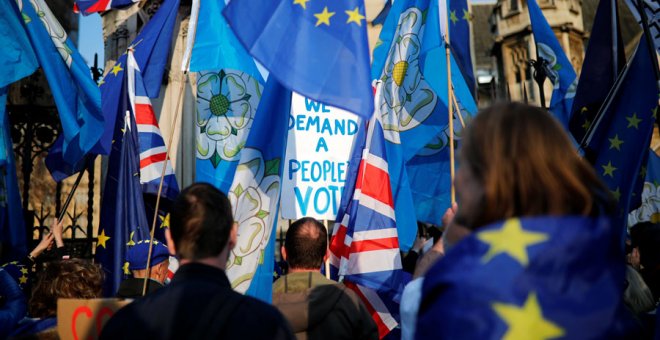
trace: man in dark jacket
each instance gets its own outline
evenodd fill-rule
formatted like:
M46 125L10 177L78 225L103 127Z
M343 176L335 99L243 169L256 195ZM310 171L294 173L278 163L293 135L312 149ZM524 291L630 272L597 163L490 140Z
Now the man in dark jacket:
M226 196L211 185L196 183L181 192L172 208L170 229L165 232L169 249L179 256L181 265L169 285L123 308L108 322L101 335L101 339L288 339L293 337L287 322L275 308L253 298L234 292L224 271L229 252L237 243L237 227L233 220L231 206Z
M320 222L312 218L303 218L293 223L288 229L282 253L289 266L289 273L273 283L273 303L284 315L290 323L298 339L378 339L377 327L370 314L357 295L345 286L324 277L319 271L327 256L327 231Z
M122 298L138 298L143 296L144 282L148 272L149 276L146 294L154 292L163 287L167 276L170 256L168 248L160 242L155 239L152 248L151 260L150 264L151 270L146 269L148 260L150 240L141 240L128 249L126 259L128 263L128 268L134 276L121 282L117 293L117 297Z

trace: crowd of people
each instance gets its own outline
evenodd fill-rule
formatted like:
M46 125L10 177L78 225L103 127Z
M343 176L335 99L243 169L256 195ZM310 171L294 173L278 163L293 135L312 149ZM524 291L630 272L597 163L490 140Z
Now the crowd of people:
M455 183L459 203L446 210L441 227L422 227L413 248L402 256L403 268L411 277L400 298L400 329L390 334L406 339L459 338L529 338L533 336L580 338L652 338L660 292L660 226L650 222L633 226L624 252L622 232L610 223L616 201L588 163L578 156L564 130L546 111L523 104L509 103L494 106L479 113L466 130L459 155L460 165ZM380 333L370 310L350 288L323 275L320 270L328 256L328 231L319 221L307 217L290 224L280 253L287 264L287 273L274 281L272 305L233 291L224 271L230 250L237 244L237 228L227 196L209 184L197 183L183 190L172 206L166 245L154 242L150 270L146 270L149 242L138 242L128 253L132 278L122 283L117 296L136 299L120 310L105 325L100 339L307 339L377 339ZM0 272L0 338L55 337L57 298L100 298L104 271L90 261L63 258L62 225L56 221L49 232L25 260L5 265ZM55 242L56 260L48 262L35 279L33 288L23 284L36 259ZM175 253L180 265L169 284L165 284L169 255ZM149 283L146 296L141 296L145 278Z

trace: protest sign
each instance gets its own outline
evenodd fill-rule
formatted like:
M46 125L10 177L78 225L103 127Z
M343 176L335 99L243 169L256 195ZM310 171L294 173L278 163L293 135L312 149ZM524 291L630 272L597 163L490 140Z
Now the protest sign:
M57 329L60 338L68 340L89 339L98 339L103 327L112 316L120 309L131 302L133 300L109 299L59 299L57 305Z

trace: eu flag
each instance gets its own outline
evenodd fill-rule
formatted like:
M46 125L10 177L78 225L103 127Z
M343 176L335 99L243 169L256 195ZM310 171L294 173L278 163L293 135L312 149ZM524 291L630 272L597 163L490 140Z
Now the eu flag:
M622 300L625 272L622 249L618 243L620 231L605 218L538 216L540 217L513 218L483 227L454 246L425 276L415 335L417 339L533 339L565 338L570 339L599 338L634 338L635 325Z
M474 75L471 52L470 35L470 27L471 15L469 11L467 0L447 0L449 7L449 35L452 52L455 57L472 97L476 97L476 85Z
M0 12L4 14L0 18L0 65L4 65L0 70L0 87L5 87L16 81L25 77L33 73L39 65L22 22L23 20L14 2L12 1L4 1L0 3Z
M350 111L367 119L373 112L373 100L369 70L369 54L363 0L332 1L328 0L263 1L259 0L234 0L229 3L223 13L239 39L253 57L263 65L286 87L311 99Z
M231 250L226 269L227 275L233 288L238 291L268 302L272 301L272 287L275 235L279 209L283 168L288 132L288 122L291 104L291 92L280 84L275 77L269 77L247 141L241 153L232 184L227 194L233 209L234 220L238 223L238 235L237 245Z
M553 84L554 88L550 102L549 111L561 122L564 127L567 127L570 119L573 99L575 92L577 77L572 65L566 56L551 28L535 0L528 0L528 6L530 19L537 50L538 61L543 63L547 76Z
M613 19L618 17L617 10L612 12L611 0L602 0L599 5L595 17L591 36L589 41L572 107L572 114L569 127L570 132L578 143L582 141L602 104L605 100L619 73L625 65L624 47L618 24L616 24L616 49L614 53L612 29Z
M91 77L90 70L68 37L66 33L46 4L44 0L18 1L21 10L29 38L40 65L48 81L53 98L57 107L62 127L62 134L59 138L62 142L63 161L70 165L76 164L88 153L99 140L99 131L103 130L104 119L101 110L101 98L99 89Z
M633 192L640 193L644 176L639 173L648 155L647 150L650 142L658 106L658 90L652 70L652 62L649 49L642 36L636 52L619 79L608 99L603 105L602 112L592 128L585 151L585 155L594 166L595 170L610 189L614 197L618 202L618 210L616 214L615 225L621 232L625 231L627 216L632 207L631 202L640 198L632 196Z

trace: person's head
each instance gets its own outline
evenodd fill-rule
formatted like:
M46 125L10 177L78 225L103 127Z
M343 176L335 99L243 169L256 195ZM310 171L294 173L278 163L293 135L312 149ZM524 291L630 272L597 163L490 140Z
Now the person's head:
M223 269L230 250L235 246L237 237L237 227L233 220L231 206L227 196L211 185L204 183L195 183L182 191L172 206L170 216L170 228L166 232L166 237L168 241L168 247L180 257L182 263L194 261L209 260L215 260Z
M307 270L312 271L318 271L327 257L327 250L328 240L326 228L317 219L306 217L298 220L291 224L287 231L282 253L284 258L287 262L290 270L295 271Z
M519 103L506 103L495 105L482 111L473 119L464 136L459 154L459 169L455 181L459 205L455 222L471 231L499 220L517 216L556 215L597 215L601 209L609 209L611 202L609 192L599 179L590 165L577 154L569 138L557 121L543 109Z
M102 269L98 266L87 260L77 259L70 260L56 261L48 263L46 267L39 275L28 306L28 313L31 317L42 318L55 316L57 312L57 300L60 298L83 299L101 298L104 275Z
M149 254L149 240L142 240L139 241L128 249L126 259L129 264L129 269L135 278L145 278L147 275L147 262ZM154 240L151 257L151 270L149 274L150 278L163 283L167 277L169 262L169 249L162 243Z

